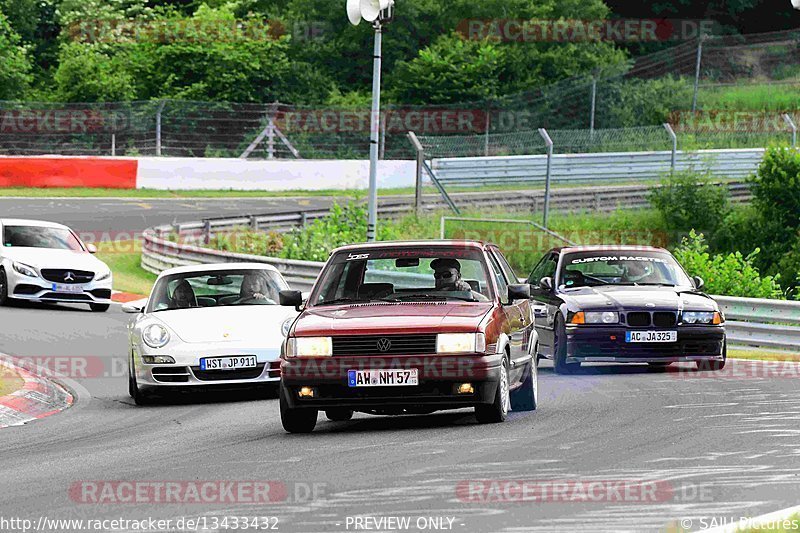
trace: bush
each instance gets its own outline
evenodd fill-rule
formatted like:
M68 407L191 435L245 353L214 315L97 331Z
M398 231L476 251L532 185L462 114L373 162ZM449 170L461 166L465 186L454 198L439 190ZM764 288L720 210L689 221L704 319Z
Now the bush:
M698 234L692 230L688 238L684 238L681 245L673 252L676 258L691 276L699 276L704 279L708 293L728 296L758 298L783 298L783 294L778 281L778 276L761 276L758 270L753 263L759 252L757 248L751 253L744 257L739 251L728 254L711 255L703 234Z
M800 153L797 149L773 147L768 149L756 175L749 180L753 197L753 205L764 215L767 220L774 220L786 228L796 230L800 225ZM785 235L776 235L777 239L784 239Z
M215 235L209 242L209 247L223 251L266 256L274 256L279 254L284 247L283 237L278 233L273 231L268 233L252 231L246 228L244 228L228 233L223 233Z
M693 229L703 231L714 231L726 215L729 209L727 187L721 186L712 182L710 171L700 173L690 170L677 172L664 180L660 187L652 189L649 196L649 200L652 206L660 212L664 218L668 229L687 232Z
M352 201L343 207L337 204L333 205L329 215L315 220L304 228L290 232L284 236L284 247L281 254L283 258L316 261L326 261L332 249L343 245L366 241L367 207Z

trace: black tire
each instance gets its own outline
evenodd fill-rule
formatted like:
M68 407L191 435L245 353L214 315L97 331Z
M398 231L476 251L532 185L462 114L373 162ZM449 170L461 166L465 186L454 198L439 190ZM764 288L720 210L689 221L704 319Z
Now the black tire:
M329 420L337 422L343 422L348 421L352 419L354 415L354 411L346 409L330 409L325 411L326 416Z
M8 302L8 287L6 274L4 269L0 269L0 306L6 305Z
M657 372L661 372L666 371L666 369L673 363L669 362L648 362L648 371Z
M527 365L521 386L510 392L510 403L512 411L533 411L537 409L538 405L538 373L536 365L533 360Z
M556 374L572 374L579 370L580 363L566 363L567 351L567 343L566 328L560 313L556 316L554 331L554 369Z
M504 357L501 367L500 378L493 403L488 405L484 404L475 407L475 413L477 421L482 424L505 422L510 407L510 399L508 377L508 360Z
M722 353L723 357L723 361L709 361L711 360L697 361L696 363L698 371L718 371L723 370L725 366L727 361L727 347L726 342L723 345L723 351Z
M280 387L280 413L282 425L285 430L290 433L309 433L313 431L316 425L318 414L317 409L290 408L285 397L286 391L284 387Z
M105 312L110 308L110 304L101 304L91 303L90 306L91 311L96 312Z
M152 405L154 402L152 395L139 389L133 374L133 370L132 361L129 364L129 375L128 384L129 394L134 401L135 404L139 406Z

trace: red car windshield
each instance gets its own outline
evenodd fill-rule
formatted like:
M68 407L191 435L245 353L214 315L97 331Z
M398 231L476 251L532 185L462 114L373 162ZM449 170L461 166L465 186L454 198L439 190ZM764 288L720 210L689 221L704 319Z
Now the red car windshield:
M422 247L418 248L405 247L401 248L369 249L337 253L330 261L310 301L312 306L377 301L397 302L401 301L456 300L471 302L488 301L492 296L483 254L480 250L469 248Z

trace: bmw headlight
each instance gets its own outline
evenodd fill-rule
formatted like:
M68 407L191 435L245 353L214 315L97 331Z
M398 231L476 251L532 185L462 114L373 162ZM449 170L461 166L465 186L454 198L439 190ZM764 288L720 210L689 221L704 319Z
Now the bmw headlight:
M99 273L97 277L96 276L95 281L102 281L107 279L110 278L112 274L111 270L106 270L106 271Z
M169 342L170 338L168 330L163 326L159 324L152 324L146 327L145 327L142 333L142 339L147 345L153 348L160 348L164 346Z
M682 315L682 319L685 324L722 324L722 318L719 312L708 312L684 311Z
M484 333L457 333L453 334L437 334L437 354L456 353L481 353L486 351L486 342Z
M32 277L36 278L39 277L34 268L28 265L22 263L14 262L12 264L14 270L20 274L28 277Z
M287 358L292 357L327 357L332 356L332 337L292 337L287 340L286 350L285 355Z
M620 322L619 313L615 312L606 311L604 312L584 312L584 319L586 324L617 324Z

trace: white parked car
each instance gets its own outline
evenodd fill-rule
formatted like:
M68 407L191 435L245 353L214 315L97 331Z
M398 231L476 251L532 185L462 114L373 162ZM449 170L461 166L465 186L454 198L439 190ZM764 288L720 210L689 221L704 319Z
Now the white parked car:
M148 299L123 305L123 311L138 314L129 326L129 393L138 405L150 403L154 394L194 387L220 388L264 385L275 390L280 379L280 349L285 334L298 312L279 306L279 291L290 288L279 272L271 265L241 263L233 264L196 265L169 269L160 274Z
M84 244L71 229L63 225L50 222L15 219L0 219L0 306L10 299L30 300L48 302L88 303L93 311L103 312L109 308L111 300L112 273L107 265L92 255L97 251L93 244Z

